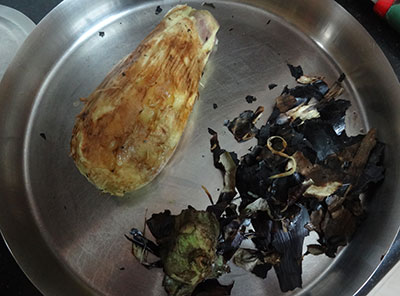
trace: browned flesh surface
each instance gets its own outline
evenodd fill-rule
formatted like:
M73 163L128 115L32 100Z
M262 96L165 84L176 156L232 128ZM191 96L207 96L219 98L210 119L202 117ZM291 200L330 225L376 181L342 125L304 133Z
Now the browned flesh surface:
M198 86L203 70L216 39L216 33L219 27L217 22L208 11L198 11L184 5L174 7L133 52L119 62L87 99L83 109L76 119L71 140L71 155L81 173L100 189L115 195L122 195L126 192L132 191L149 183L160 171L172 155L183 132L198 95Z

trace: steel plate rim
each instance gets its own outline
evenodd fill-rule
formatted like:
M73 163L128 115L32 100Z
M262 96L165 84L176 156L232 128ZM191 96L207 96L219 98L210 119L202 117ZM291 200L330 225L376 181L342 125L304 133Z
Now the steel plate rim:
M63 5L68 5L68 1L65 1L60 4L52 11L50 13L44 20L40 22L37 28L35 28L31 35L27 38L34 40L36 32L40 32L40 27L46 25L46 21L51 17L49 16L55 16L58 12L62 13ZM366 35L370 38L371 42L375 43L375 42L366 30L342 7L338 4L331 0L329 5L339 7L342 9L343 13L347 14L347 17L350 17L351 21L352 21L362 29ZM391 72L389 76L394 82L393 78L396 77L394 71L389 62L379 47L377 47L377 51L380 56L386 63L385 68L389 68ZM15 256L7 240L7 234L3 232L0 224L0 230L1 234L5 241L8 248L13 255L16 260L20 265L23 271L25 272L24 267L23 269L24 264ZM371 277L383 266L386 259L384 259L377 267ZM395 237L391 246L392 246L400 239ZM53 66L48 74L50 74L55 69ZM37 286L39 290L42 283L38 283ZM26 274L30 279L30 276L27 272ZM6 73L5 76L12 74ZM396 235L399 236L399 230ZM398 85L397 89L400 90L400 88ZM16 63L14 59L13 64ZM239 0L234 2L240 2ZM397 78L396 80L397 84L398 82ZM0 83L0 89L2 88ZM361 287L359 291L363 289ZM254 2L252 1L246 1L249 2ZM84 40L82 38L82 43ZM2 200L0 198L0 203ZM34 282L35 286L37 284ZM362 293L358 295L363 295ZM29 124L26 126L30 126ZM25 145L24 143L24 147L26 147ZM384 271L387 272L388 270ZM78 42L78 40L75 41ZM225 2L227 1L222 1Z

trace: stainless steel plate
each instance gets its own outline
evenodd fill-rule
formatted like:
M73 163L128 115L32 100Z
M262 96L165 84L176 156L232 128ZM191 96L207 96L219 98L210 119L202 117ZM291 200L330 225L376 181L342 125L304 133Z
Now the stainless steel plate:
M347 120L352 133L373 126L378 128L380 139L387 143L387 176L383 185L367 202L369 216L347 248L334 260L323 257L306 257L304 264L304 287L285 295L352 295L366 282L380 263L381 256L387 252L398 230L400 209L399 182L400 159L397 154L400 145L399 84L388 62L376 44L355 20L333 1L303 0L235 1L213 1L216 8L202 7L210 9L221 25L218 48L209 61L202 83L201 94L176 153L161 174L148 186L124 198L119 198L100 193L80 175L69 157L69 142L74 119L83 106L78 98L88 96L116 62L135 48L160 20L163 14L175 5L175 1L87 0L67 0L62 3L43 20L28 38L7 72L0 86L0 222L2 233L18 262L31 279L45 295L165 295L161 285L162 271L148 271L138 264L130 253L130 244L123 236L134 226L139 227L143 224L146 208L149 214L169 208L176 214L189 204L201 210L209 203L200 186L205 185L216 198L223 179L212 163L208 141L207 126L220 132L222 145L244 153L254 142L238 145L223 125L224 119L231 119L243 110L263 105L268 115L276 97L286 83L293 83L285 63L300 64L308 74L324 74L331 83L343 72L348 76L345 96L354 105L348 113ZM224 282L235 281L233 295L281 295L274 272L264 281L233 267L232 273L222 278ZM256 96L258 100L250 106L244 99L249 94ZM202 1L186 1L198 9ZM161 5L163 13L155 16L156 5ZM268 83L276 83L280 86L270 91ZM213 102L219 106L214 111Z
M0 81L7 68L18 49L29 34L34 28L35 24L26 16L20 12L16 10L0 4L0 42L1 46L0 57Z

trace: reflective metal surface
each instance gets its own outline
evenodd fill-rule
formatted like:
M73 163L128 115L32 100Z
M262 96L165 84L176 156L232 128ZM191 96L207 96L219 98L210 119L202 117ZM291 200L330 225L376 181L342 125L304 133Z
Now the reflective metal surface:
M20 12L16 10L0 4L0 43L1 47L0 56L0 80L18 49L29 34L34 28L35 24L26 16Z
M387 143L386 160L387 172L385 182L367 201L369 216L352 241L335 260L322 257L306 257L303 264L304 287L284 295L342 295L365 294L398 258L398 243L387 253L398 231L400 210L399 187L400 160L397 151L400 146L399 83L381 50L358 23L333 1L306 0L232 1L214 1L215 9L208 7L221 24L218 48L212 55L202 81L201 94L176 153L161 174L148 186L123 198L119 198L100 193L80 175L69 156L69 141L75 117L83 106L78 98L87 96L99 83L116 62L135 48L159 21L163 14L177 3L172 1L91 0L67 0L62 3L41 22L26 41L8 70L0 86L0 225L2 233L18 262L30 278L45 295L165 295L161 285L162 271L148 271L137 263L130 253L130 244L123 236L134 226L139 227L143 224L146 208L149 214L169 208L176 214L189 204L199 209L205 208L209 201L200 187L204 184L215 197L222 185L222 177L212 164L208 141L207 126L220 132L221 144L244 154L253 143L237 144L223 125L224 119L231 119L243 110L263 105L266 110L263 119L267 118L275 98L285 84L293 82L285 63L301 64L307 74L323 74L332 83L342 71L347 75L345 97L354 105L347 115L349 132L354 133L372 126L378 128L380 139ZM232 273L222 278L222 282L236 281L232 295L281 295L275 275L272 271L266 281L233 267ZM250 106L245 100L247 94L257 96L257 101ZM198 9L202 1L186 1ZM159 16L154 13L157 5L161 5L163 11ZM275 83L280 86L269 91L268 83ZM381 264L381 256L388 253ZM375 270L374 278L368 281ZM213 103L219 106L213 110Z

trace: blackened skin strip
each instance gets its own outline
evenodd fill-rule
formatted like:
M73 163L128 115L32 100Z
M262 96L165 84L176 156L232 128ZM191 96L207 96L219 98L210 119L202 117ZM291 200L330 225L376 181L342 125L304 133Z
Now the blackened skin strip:
M298 66L294 66L290 64L287 64L288 68L289 67L291 74L296 80L300 78L304 74L301 66L300 65Z
M227 206L237 194L235 189L236 185L236 174L237 166L233 157L232 157L234 153L230 153L223 149L221 149L218 139L218 135L215 131L208 127L208 131L211 136L210 141L210 149L213 155L214 166L218 169L223 173L224 182L224 186L216 204L208 207L207 210L213 212L217 218L221 216Z
M247 110L243 112L237 117L228 124L228 128L238 142L243 142L249 140L255 136L257 129L255 128L255 124L259 119L264 111L264 107L260 106L254 112L250 110Z
M325 101L329 101L338 97L343 93L344 89L342 86L342 83L346 77L344 73L342 73L339 77L337 81L332 85L328 92L329 93L326 93L323 100Z
M213 156L213 162L215 167L223 172L224 172L224 168L220 162L220 158L221 154L225 152L225 150L221 148L219 143L218 138L217 132L210 128L208 128L208 132L211 136L210 141L210 151L212 152Z
M233 287L233 283L229 285L223 285L219 283L217 279L208 279L203 282L199 284L193 292L191 296L226 296L231 295L231 291Z
M356 179L357 177L361 175L368 160L370 153L375 146L376 144L376 129L371 129L364 137L356 154L349 169L348 174L353 177L352 178Z
M153 242L144 237L142 233L136 229L132 229L130 233L132 236L132 238L126 235L125 236L126 238L134 244L143 248L155 255L160 257L159 252L159 247Z
M279 282L281 290L284 292L290 291L302 286L302 250L304 239L310 232L304 227L310 220L307 210L302 206L300 211L293 222L294 226L286 232L281 227L275 234L272 243L273 247L282 255L280 264L274 266Z
M164 212L156 214L153 214L151 218L146 221L146 223L150 230L152 234L156 239L158 243L162 242L165 238L170 236L174 230L175 225L175 221L174 218L169 210L165 210Z

